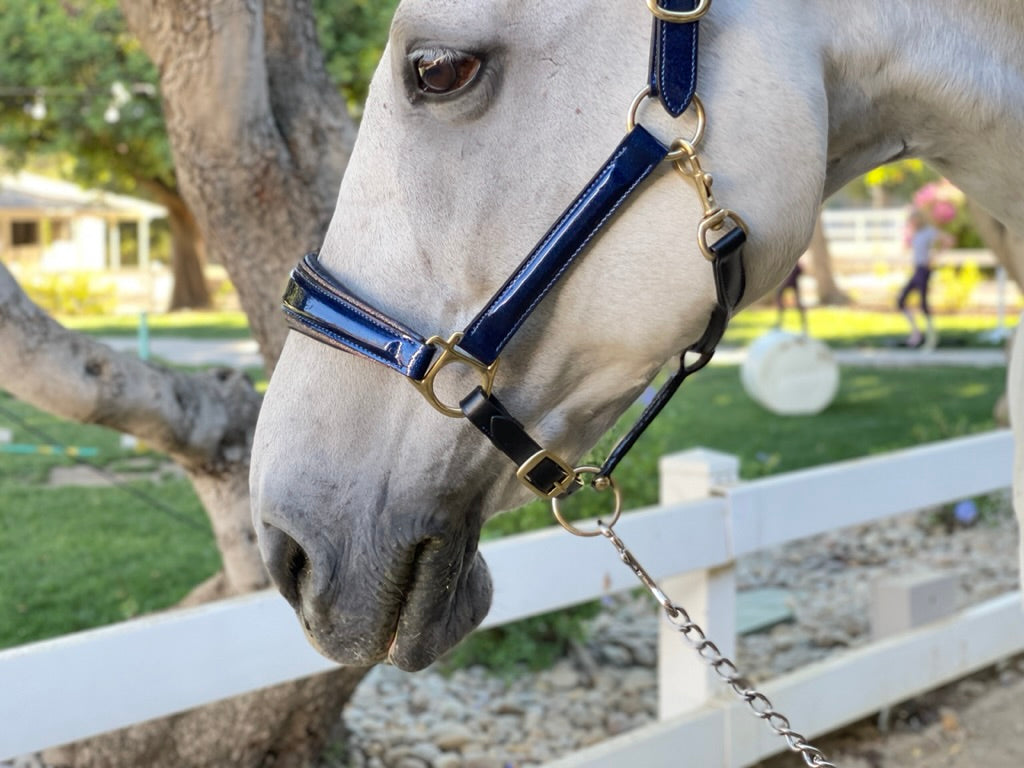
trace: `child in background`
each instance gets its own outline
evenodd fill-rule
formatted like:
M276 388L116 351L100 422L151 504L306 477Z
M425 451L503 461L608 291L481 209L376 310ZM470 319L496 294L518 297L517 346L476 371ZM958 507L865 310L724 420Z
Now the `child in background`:
M928 303L928 287L932 269L933 252L952 245L952 238L947 234L937 229L920 210L913 210L909 217L909 245L912 255L914 271L900 293L897 302L898 307L905 315L911 327L911 332L904 345L914 348L923 347L928 350L934 349L937 344L937 336ZM919 294L921 311L925 320L925 335L921 333L913 313L906 305L908 296L915 291Z

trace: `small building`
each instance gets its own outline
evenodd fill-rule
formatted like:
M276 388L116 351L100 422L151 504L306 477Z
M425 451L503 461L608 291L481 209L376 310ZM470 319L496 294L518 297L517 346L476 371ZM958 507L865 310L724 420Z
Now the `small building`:
M150 255L150 225L155 220L166 218L167 209L144 200L97 190L86 190L74 184L26 173L0 176L0 262L15 268L35 268L47 272L120 270L124 264L121 238L123 228L135 235L137 246L133 251L132 267L148 270Z

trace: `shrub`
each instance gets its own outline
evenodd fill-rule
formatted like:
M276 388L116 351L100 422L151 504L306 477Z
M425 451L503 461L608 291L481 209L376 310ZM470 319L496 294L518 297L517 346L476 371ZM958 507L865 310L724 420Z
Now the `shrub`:
M38 305L52 314L73 315L100 315L112 313L117 303L117 293L115 283L101 273L81 271L59 273L38 273L25 277L22 281L22 287L30 298Z
M951 265L942 267L937 270L936 277L939 288L939 304L941 309L949 311L959 311L964 309L968 304L975 289L982 279L981 272L978 266L974 261L968 260L958 267Z

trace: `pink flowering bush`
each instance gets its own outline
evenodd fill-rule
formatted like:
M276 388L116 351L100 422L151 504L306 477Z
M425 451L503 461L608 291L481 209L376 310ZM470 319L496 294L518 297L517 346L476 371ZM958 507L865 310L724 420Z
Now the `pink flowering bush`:
M979 247L980 243L977 235L974 231L966 207L964 194L949 181L943 179L922 185L913 196L911 208L924 214L925 218L937 227L953 236L954 240L954 247Z

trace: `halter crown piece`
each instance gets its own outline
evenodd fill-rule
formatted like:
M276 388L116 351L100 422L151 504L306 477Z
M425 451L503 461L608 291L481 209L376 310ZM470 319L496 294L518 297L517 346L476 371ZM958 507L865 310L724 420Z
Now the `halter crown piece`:
M619 518L621 496L610 474L685 379L709 362L744 291L743 247L747 229L738 214L718 206L711 192L711 177L702 169L696 149L704 132L705 114L696 93L698 21L709 10L710 0L645 0L653 15L649 81L630 106L625 136L593 178L465 329L446 338L423 336L356 297L341 281L327 273L314 254L306 255L292 272L283 300L283 310L290 327L328 345L379 362L411 380L437 410L451 417L465 417L517 465L517 478L538 496L551 499L556 517L568 530L580 535L598 535L600 531L584 532L565 522L559 510L559 501L584 486L584 476L592 476L591 487L615 494L610 526ZM671 161L680 173L694 183L704 211L696 232L699 249L710 262L716 286L716 301L701 339L681 353L679 369L671 376L600 467L576 467L535 442L520 423L510 415L492 391L499 355L533 310L642 183L665 160ZM664 145L636 121L638 109L648 100L656 100L674 118L693 107L698 121L694 136ZM476 370L481 383L456 406L442 402L434 391L434 379L445 366L458 363Z

